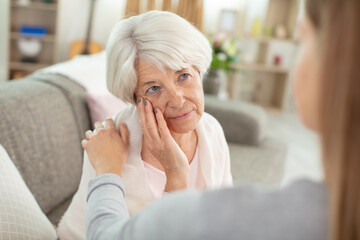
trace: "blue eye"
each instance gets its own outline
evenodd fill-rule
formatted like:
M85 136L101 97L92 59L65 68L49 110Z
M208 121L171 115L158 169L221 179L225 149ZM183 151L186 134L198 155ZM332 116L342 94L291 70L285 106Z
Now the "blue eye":
M184 81L190 78L190 74L186 73L184 73L180 75L180 80L178 81Z
M149 88L146 92L148 94L153 94L159 91L160 87L156 86L153 86Z

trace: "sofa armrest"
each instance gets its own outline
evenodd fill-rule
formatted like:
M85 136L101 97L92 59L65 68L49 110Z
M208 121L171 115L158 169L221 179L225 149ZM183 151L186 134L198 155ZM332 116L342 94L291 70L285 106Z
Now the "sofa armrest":
M225 136L228 142L249 145L258 145L264 138L265 129L266 123L266 113L264 109L254 104L236 100L221 100L216 97L208 95L205 95L205 111L210 114L214 116L219 122L223 128Z

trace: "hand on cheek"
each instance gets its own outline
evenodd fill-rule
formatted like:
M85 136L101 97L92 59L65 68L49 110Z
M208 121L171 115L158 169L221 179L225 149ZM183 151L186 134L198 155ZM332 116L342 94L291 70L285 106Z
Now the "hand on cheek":
M156 108L153 108L152 104L148 99L141 98L138 103L138 107L140 118L140 122L144 137L145 144L149 149L151 153L160 163L164 168L167 178L167 182L165 187L165 191L171 191L186 188L188 184L188 180L189 168L188 161L184 153L172 137L168 128L166 122L160 109Z

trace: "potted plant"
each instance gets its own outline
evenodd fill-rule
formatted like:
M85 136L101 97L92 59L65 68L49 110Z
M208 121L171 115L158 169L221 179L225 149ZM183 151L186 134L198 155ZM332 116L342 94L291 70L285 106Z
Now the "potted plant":
M230 66L232 63L237 62L239 52L237 48L235 39L226 37L226 34L220 33L210 40L213 52L212 61L209 72L208 73L204 80L204 93L218 95L220 90L226 86L227 78L231 72L236 70Z

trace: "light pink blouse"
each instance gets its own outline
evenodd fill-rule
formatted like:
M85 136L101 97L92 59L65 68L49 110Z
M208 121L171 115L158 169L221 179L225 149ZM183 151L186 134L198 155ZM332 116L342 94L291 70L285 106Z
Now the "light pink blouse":
M143 161L147 176L149 181L150 187L156 199L163 195L166 182L166 176L164 172L156 168L148 163L144 161ZM200 168L199 159L198 147L197 146L196 151L194 157L190 164L189 175L189 185L188 189L205 189L206 187Z

